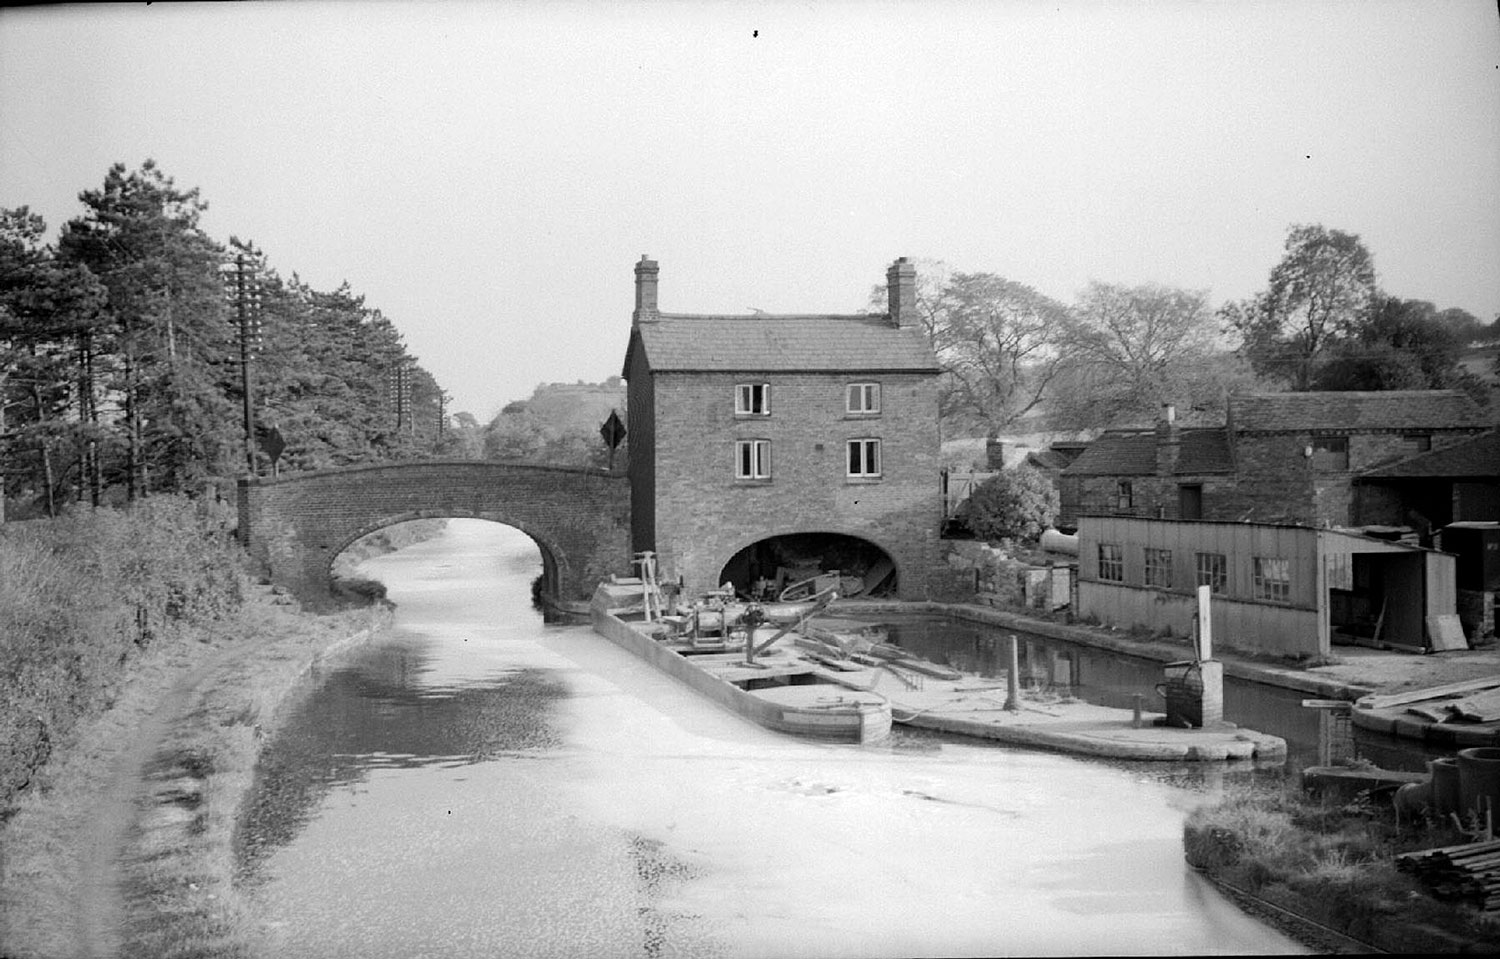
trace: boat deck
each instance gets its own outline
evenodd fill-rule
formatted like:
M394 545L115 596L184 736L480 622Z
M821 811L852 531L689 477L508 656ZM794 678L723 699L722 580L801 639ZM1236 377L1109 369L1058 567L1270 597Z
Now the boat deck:
M684 638L662 638L655 624L627 623L604 611L596 611L595 628L724 703L773 728L805 734L825 722L819 711L828 709L827 723L834 723L836 710L860 710L858 738L864 742L881 735L874 714L877 708L886 729L892 721L910 726L991 739L1022 746L1119 759L1153 761L1285 760L1287 744L1281 738L1223 723L1200 729L1155 725L1156 714L1106 707L1070 700L1044 700L1024 693L1017 709L1006 710L1006 682L965 674L944 667L910 659L846 658L826 643L805 643L793 632L746 664L744 649L712 650ZM763 625L751 632L751 642L765 642L778 628ZM856 717L844 716L837 721L851 724L850 737Z

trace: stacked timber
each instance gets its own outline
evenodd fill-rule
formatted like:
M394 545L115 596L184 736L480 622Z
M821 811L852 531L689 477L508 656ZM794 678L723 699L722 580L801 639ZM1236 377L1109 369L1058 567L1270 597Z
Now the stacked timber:
M1428 887L1436 898L1450 900L1469 900L1487 912L1500 912L1500 840L1488 840L1401 854L1396 857L1398 868L1414 875Z

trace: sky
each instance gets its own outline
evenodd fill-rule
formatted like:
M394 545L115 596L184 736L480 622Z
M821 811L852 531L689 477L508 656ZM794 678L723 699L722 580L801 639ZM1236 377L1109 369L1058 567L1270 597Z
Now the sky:
M147 158L210 204L201 226L217 240L253 239L277 270L328 291L346 282L395 323L415 356L463 410L484 420L542 382L598 381L620 372L633 306L633 265L644 253L659 262L663 312L856 313L899 255L998 274L1070 303L1090 281L1206 289L1214 306L1263 290L1292 224L1319 223L1363 238L1385 292L1467 310L1486 324L1500 315L1500 25L1493 0L1140 0L867 0L863 2L608 2L267 2L235 4L50 5L0 8L0 208L28 206L57 231L117 161L134 170Z

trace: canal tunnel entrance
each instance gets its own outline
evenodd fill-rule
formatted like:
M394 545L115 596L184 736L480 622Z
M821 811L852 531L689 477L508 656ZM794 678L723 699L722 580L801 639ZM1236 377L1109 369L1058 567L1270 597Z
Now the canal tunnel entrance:
M896 596L898 583L896 565L887 552L869 541L845 534L809 532L774 536L754 543L737 552L722 568L717 582L732 584L736 592L745 598L760 601L802 598L831 583L837 574L839 596L845 597Z

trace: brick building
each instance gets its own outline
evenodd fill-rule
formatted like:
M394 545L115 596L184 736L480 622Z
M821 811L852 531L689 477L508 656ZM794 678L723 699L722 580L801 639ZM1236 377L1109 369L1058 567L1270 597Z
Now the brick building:
M1464 443L1489 428L1478 406L1462 390L1431 391L1323 392L1240 394L1230 397L1225 426L1210 428L1181 428L1169 406L1155 430L1108 430L1060 474L1061 522L1073 526L1083 514L1327 526L1438 524L1456 518L1440 509L1424 520L1411 515L1411 506L1390 495L1389 487L1361 481L1393 463Z
M636 304L624 366L628 395L633 548L657 552L661 578L695 595L729 580L743 590L817 569L860 578L865 589L921 599L935 561L941 514L936 360L916 317L914 267L902 257L888 270L888 314L735 316L662 313L658 308L658 264L644 256L635 268Z

